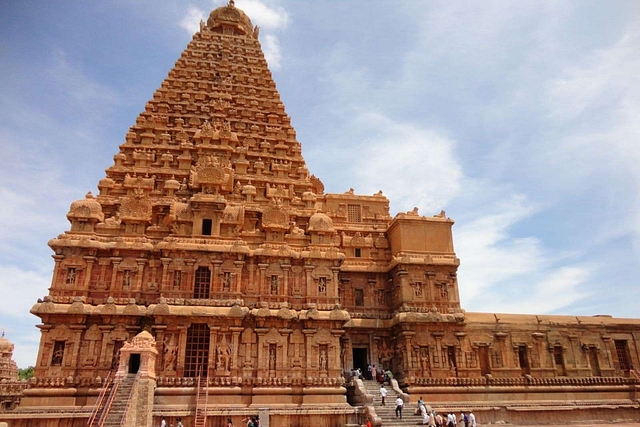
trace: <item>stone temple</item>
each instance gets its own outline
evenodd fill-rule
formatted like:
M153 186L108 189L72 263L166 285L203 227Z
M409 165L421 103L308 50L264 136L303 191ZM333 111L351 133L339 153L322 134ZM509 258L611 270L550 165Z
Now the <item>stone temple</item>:
M468 313L460 306L456 256L452 236L453 221L443 213L424 217L416 210L390 216L389 201L383 194L325 193L321 180L310 173L258 42L258 29L232 1L210 14L128 132L98 188L99 192L72 203L69 212L70 230L49 241L55 264L50 290L30 311L40 319L41 341L33 378L21 396L19 408L7 408L0 416L10 427L37 426L55 427L113 425L158 426L162 417L175 426L179 416L185 426L223 426L229 416L237 426L247 416L260 414L263 426L358 426L370 418L374 425L400 425L380 403L376 383L351 376L358 367L368 376L367 365L392 372L388 401L402 395L407 405L404 423L417 424L410 414L420 396L438 412L473 410L479 423L640 419L639 387L640 320L597 317Z

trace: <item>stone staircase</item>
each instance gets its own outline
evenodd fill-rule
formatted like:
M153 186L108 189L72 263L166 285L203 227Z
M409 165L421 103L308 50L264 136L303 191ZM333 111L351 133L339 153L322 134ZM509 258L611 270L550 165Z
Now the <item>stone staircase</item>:
M403 410L403 419L401 420L395 416L395 402L398 397L390 385L384 385L388 392L384 407L382 405L381 398L379 393L380 385L377 381L362 380L367 391L373 398L373 405L377 414L382 420L382 426L387 427L397 427L422 425L420 416L413 415L416 408L416 404L410 404L405 400Z
M128 374L121 380L103 425L105 427L120 427L127 409L132 389L136 378L136 374Z

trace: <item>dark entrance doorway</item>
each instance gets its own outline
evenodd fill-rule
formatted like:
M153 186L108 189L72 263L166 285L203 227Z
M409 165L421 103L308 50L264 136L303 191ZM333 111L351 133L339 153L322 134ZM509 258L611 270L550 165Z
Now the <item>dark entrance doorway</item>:
M353 368L356 369L360 368L362 374L366 376L368 374L367 371L368 358L367 355L367 348L353 348Z
M130 356L128 373L133 374L137 374L140 366L140 357L141 355L137 353L134 353L130 355Z

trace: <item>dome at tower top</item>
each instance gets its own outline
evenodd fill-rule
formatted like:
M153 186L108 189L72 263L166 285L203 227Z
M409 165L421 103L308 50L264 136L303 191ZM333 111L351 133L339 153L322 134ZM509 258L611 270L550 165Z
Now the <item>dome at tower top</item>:
M207 21L207 27L212 29L224 23L229 24L233 24L243 30L245 34L252 34L254 27L249 17L241 10L235 7L235 1L230 0L228 5L217 8L211 12Z
M7 339L6 339L4 335L0 336L0 354L5 354L7 353L12 354L14 349L14 345Z

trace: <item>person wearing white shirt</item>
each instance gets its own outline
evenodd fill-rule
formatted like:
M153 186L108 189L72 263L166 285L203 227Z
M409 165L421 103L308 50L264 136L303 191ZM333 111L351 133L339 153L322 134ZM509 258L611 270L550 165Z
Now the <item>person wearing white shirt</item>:
M380 393L380 394L382 401L382 406L385 406L385 400L387 395L387 391L383 384L382 386L381 384Z
M469 423L469 427L476 427L476 420L475 416L471 410L468 415Z
M396 410L395 408L396 417L402 419L402 414L403 402L402 398L398 397L396 400Z

